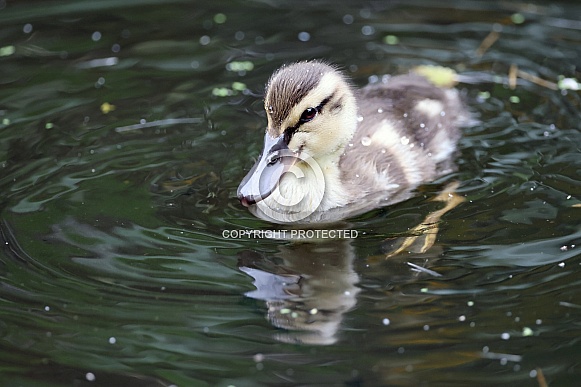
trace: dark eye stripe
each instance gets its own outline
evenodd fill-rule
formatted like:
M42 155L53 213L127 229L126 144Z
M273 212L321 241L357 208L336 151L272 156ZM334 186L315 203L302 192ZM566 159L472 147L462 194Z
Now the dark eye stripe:
M297 124L291 127L286 128L284 132L284 138L287 145L292 138L292 137L301 125L314 119L318 113L320 113L325 106L334 97L335 93L334 93L323 100L318 106L314 107L307 108L302 114Z

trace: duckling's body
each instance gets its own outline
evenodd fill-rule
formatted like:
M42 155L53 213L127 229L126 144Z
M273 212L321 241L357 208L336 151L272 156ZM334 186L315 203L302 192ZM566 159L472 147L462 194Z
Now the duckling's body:
M382 83L369 85L355 92L343 75L330 65L317 61L309 61L284 66L273 74L267 86L265 104L268 120L263 153L261 157L239 186L238 196L243 204L250 207L257 216L281 223L335 220L407 198L413 189L453 169L453 157L460 134L460 127L468 117L455 90L438 88L421 76L411 74L393 77Z

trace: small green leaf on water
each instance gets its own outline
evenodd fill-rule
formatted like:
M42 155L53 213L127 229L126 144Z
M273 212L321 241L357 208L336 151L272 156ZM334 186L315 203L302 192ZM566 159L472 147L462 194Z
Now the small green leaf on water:
M511 103L518 103L520 102L520 98L517 96L511 96L509 99Z
M46 123L45 125L45 129L49 129L49 130L53 128L54 126L54 124L49 122L50 123Z
M456 72L452 69L446 67L440 66L424 65L414 67L413 71L429 80L433 84L440 87L450 87L454 86L457 82L457 76Z
M251 71L255 68L253 62L249 61L234 61L232 62L231 62L226 65L226 69L229 71L237 72L244 71Z
M558 88L561 90L574 90L576 91L581 89L581 84L574 78L563 78L559 80L558 84Z
M479 95L479 98L484 100L489 99L491 95L490 96L490 92L486 91L482 92L479 92L478 97Z
M231 95L232 93L233 92L229 89L222 87L218 87L220 88L214 88L212 91L213 96L224 97Z
M528 327L524 327L522 331L522 335L526 337L527 336L531 336L533 335L533 331L532 329Z
M213 19L216 24L222 24L226 22L227 18L225 14L221 13L217 13L214 17Z
M511 16L511 21L515 24L520 24L524 23L525 19L524 15L520 14L521 13L516 13L512 15Z
M399 43L399 40L397 36L393 35L388 35L384 37L384 43L388 44L389 45L395 45Z
M238 91L242 91L246 90L246 85L244 83L240 82L233 82L232 85L232 89Z
M8 46L0 47L0 57L13 55L15 51L15 47L12 45Z

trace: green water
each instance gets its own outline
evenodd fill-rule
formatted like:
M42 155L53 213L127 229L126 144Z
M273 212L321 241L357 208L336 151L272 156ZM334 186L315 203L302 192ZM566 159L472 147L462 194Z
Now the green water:
M337 2L229 1L206 4L190 1L0 1L0 381L3 386L215 386L298 385L393 386L507 385L540 386L540 372L551 386L574 386L580 377L581 261L581 92L552 86L564 78L581 79L581 6L574 1L522 3L485 1ZM225 238L225 231L278 229L253 217L235 198L236 188L259 152L265 120L261 97L266 79L284 62L320 57L341 65L359 86L388 73L402 73L421 63L451 67L463 77L458 86L478 123L466 128L455 173L423 188L410 200L357 217L333 228L357 231L357 238L303 243L264 238ZM460 181L459 193L468 200L444 216L435 246L425 254L405 253L385 261L389 239L403 234L440 206L430 200L446 182ZM524 73L511 90L508 75L512 64ZM489 49L478 49L492 30L500 33ZM552 83L537 85L526 73ZM418 273L410 263L426 269Z

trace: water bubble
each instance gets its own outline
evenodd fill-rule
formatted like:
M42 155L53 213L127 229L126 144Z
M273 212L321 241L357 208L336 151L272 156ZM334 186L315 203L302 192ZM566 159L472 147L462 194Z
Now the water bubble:
M310 35L308 32L303 31L298 34L298 39L303 42L305 42L309 41L311 36Z
M352 15L348 14L347 14L343 16L343 23L349 25L353 23L354 21L354 17Z
M91 37L91 39L95 42L99 41L101 39L102 35L99 31L95 31L95 33L94 31Z
M32 24L28 23L26 24L25 24L23 28L23 32L27 34L32 32L33 29Z
M390 320L388 318L384 318L382 321L383 325L385 325L386 326L390 324Z
M371 138L367 137L369 136L364 136L361 140L361 144L364 146L369 146L371 143Z
M510 334L507 332L503 332L501 335L501 339L505 340L509 340L510 338Z
M362 34L367 36L371 35L375 33L375 28L371 26L366 25L364 26L363 26L361 30Z
M408 137L404 136L400 139L402 145L405 145L409 144L410 140Z
M377 113L381 113L379 114L383 113L384 110L382 108L378 108L377 111Z
M109 344L115 344L116 342L116 338L114 337L110 337L108 340Z
M95 381L96 378L94 374L90 372L87 372L85 376L87 381L91 381L89 382Z
M203 35L199 40L200 44L204 46L209 44L211 42L211 38L207 35Z
M245 35L246 34L242 31L237 31L234 36L236 40L240 41L244 39Z

